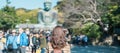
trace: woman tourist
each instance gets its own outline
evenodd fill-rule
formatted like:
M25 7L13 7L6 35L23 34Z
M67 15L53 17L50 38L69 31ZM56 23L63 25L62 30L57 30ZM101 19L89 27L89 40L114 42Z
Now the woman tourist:
M63 28L61 26L57 26L53 29L52 33L51 40L49 44L50 44L49 46L49 50L51 50L50 46L51 44L51 47L54 49L51 51L48 52L50 53L70 53L70 47L67 42L65 38L65 34Z

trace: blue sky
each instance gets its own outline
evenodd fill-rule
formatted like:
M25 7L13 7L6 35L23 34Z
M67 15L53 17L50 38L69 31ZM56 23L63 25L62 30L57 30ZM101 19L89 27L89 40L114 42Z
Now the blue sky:
M10 0L11 2L12 3L8 6L14 6L16 8L21 8L32 9L43 8L43 2L46 0ZM0 0L0 8L3 8L6 4L6 0ZM55 3L59 0L52 0L52 7L53 7L58 3Z

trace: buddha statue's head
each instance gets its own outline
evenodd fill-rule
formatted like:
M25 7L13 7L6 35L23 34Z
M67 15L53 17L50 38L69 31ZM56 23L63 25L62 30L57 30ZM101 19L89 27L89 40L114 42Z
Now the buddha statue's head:
M52 3L50 1L46 1L45 3L44 1L44 9L45 11L49 11L51 8Z

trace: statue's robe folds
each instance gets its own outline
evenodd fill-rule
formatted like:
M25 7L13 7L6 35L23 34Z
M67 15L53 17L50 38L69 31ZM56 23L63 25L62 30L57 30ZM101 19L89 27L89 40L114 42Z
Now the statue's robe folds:
M56 11L53 10L47 11L42 10L38 12L38 23L40 24L41 28L48 29L53 29L56 25L57 27L57 20L58 16Z

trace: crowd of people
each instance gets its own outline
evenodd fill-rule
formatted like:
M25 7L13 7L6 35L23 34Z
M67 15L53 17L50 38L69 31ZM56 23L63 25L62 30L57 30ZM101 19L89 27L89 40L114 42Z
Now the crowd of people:
M8 32L10 33L5 33L2 31L0 31L0 34L1 38L0 36L1 42L0 40L1 44L0 45L2 44L3 45L5 46L1 47L0 46L0 51L2 51L0 53L3 53L5 52L10 53L8 52L14 53L18 53L16 52L22 53L26 53L26 51L27 47L31 47L32 49L32 53L36 53L36 50L41 48L41 53L45 53L46 48L47 46L47 42L45 34L44 36L45 32L43 31L41 31L33 30L31 33L29 29L24 30L21 28L20 27L17 33L16 29L14 29L10 31Z
M26 29L19 28L17 31L16 29L8 30L10 31L6 33L1 30L0 31L0 53L26 53L27 49L30 51L31 48L31 53L67 53L62 51L64 50L62 50L62 49L67 46L68 46L70 52L70 49L66 39L66 34L61 26L58 26L54 28L53 31L45 30L39 29L41 30L34 30L30 31L28 28ZM51 45L52 49L53 50L49 52L48 50L51 50L49 49ZM69 51L68 53L70 53Z
M48 30L44 30L42 29L38 30L34 29L31 30L27 28L28 29L24 29L20 28L18 30L16 29L8 30L6 33L1 30L0 31L0 53L27 53L25 52L30 51L32 53L56 53L59 51L61 53L63 53L63 49L61 49L65 47L69 49L65 49L69 51L70 51L70 48L71 44L77 44L85 46L89 45L88 44L88 37L84 34L81 33L81 35L75 36L70 35L69 32L60 26L55 27L52 31ZM49 51L49 50L53 50L54 51ZM69 53L71 52L66 52ZM66 47L67 46L69 47Z
M88 40L89 40L87 35L86 35L82 33L80 35L72 36L71 39L72 39L71 43L74 44L75 44L87 47L88 45Z

